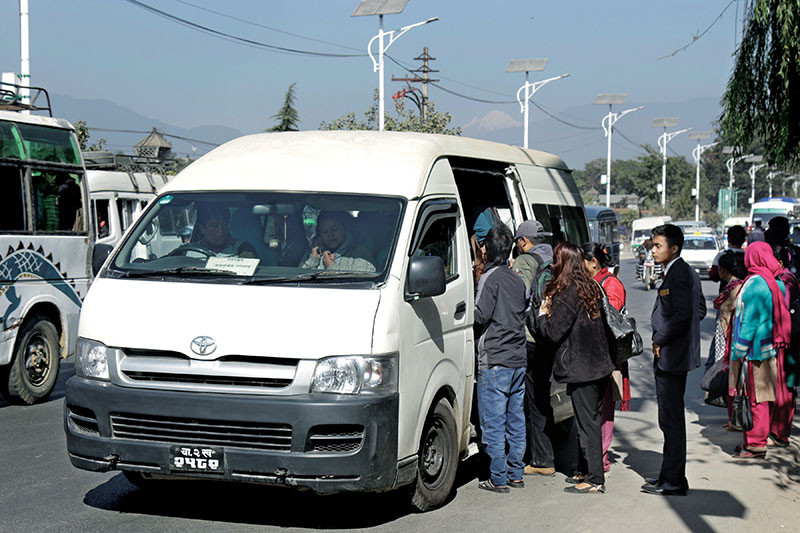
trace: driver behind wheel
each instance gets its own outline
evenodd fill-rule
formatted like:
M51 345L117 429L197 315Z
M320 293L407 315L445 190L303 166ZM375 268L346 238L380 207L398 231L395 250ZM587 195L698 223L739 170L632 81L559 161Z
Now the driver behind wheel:
M214 253L217 257L225 257L236 256L246 258L256 258L256 251L253 245L246 241L234 239L229 232L230 210L224 206L212 204L208 205L198 205L196 226L202 236L196 244L199 247Z

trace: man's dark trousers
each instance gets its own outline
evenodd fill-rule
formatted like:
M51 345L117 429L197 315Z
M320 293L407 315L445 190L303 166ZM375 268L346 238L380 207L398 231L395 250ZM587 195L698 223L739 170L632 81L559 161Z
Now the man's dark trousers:
M654 371L658 408L658 423L664 437L662 464L658 480L669 482L673 486L688 487L688 482L685 475L686 466L687 448L684 398L687 376L687 372L666 372L661 370L656 366Z
M551 430L553 419L553 413L550 401L551 376L553 359L552 351L543 344L537 352L537 344L528 342L526 346L527 350L527 363L525 381L525 411L527 424L528 450L528 463L536 467L554 467L554 454L552 444L548 434Z

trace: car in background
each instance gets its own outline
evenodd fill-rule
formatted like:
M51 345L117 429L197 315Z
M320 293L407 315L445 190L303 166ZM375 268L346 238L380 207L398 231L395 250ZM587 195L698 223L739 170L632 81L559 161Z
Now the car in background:
M714 259L723 248L720 241L712 231L695 231L684 236L684 244L681 255L685 262L697 272L700 277L709 278L709 273Z
M683 231L684 235L697 231L707 231L709 228L707 224L703 221L675 221L671 223L677 226Z

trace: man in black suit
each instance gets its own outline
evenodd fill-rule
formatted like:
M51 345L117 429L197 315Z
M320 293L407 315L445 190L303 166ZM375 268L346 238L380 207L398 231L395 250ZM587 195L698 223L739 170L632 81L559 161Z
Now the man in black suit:
M685 386L688 372L700 366L700 322L706 315L706 306L698 274L679 256L685 239L680 228L670 223L653 229L653 254L655 262L664 265L664 277L651 316L655 379L658 407L658 422L664 436L662 465L658 479L648 479L642 490L647 493L662 495L685 495L688 490L688 482L685 475L686 457L686 429L684 403Z

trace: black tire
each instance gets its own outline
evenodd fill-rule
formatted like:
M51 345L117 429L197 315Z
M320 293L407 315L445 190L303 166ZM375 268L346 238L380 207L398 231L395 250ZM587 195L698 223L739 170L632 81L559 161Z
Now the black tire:
M457 424L454 412L447 399L440 399L428 416L424 426L420 442L417 478L411 487L411 505L416 511L424 512L434 509L445 503L453 488L458 464L458 445Z
M21 402L30 405L45 400L52 392L56 384L60 363L60 354L59 335L55 326L44 315L32 315L25 320L18 335L12 361L5 372L0 375L2 379L2 392L8 401Z

